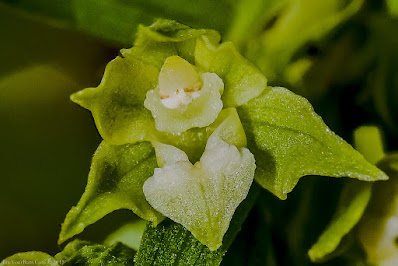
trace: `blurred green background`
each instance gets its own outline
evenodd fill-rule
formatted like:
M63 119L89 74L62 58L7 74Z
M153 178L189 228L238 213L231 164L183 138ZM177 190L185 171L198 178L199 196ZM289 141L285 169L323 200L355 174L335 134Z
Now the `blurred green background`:
M96 86L100 81L106 62L117 55L117 50L105 43L72 31L56 29L38 21L28 19L0 5L0 137L1 141L0 156L0 218L0 260L19 251L40 250L53 254L58 251L56 243L61 224L70 207L76 204L84 189L92 155L101 140L97 132L90 113L74 104L69 99L70 94L85 87Z

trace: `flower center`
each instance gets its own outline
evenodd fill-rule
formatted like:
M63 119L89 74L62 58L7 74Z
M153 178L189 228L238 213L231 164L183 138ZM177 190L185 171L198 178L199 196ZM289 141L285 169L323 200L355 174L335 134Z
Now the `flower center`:
M202 83L199 75L190 63L178 56L172 56L167 58L161 69L158 80L159 92L159 96L162 104L169 109L177 109L184 112L192 101L200 96L200 91L202 87Z

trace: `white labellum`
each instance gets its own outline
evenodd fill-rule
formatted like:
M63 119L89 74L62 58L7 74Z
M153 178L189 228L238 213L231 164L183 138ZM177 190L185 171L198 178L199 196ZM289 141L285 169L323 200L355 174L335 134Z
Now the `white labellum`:
M244 148L240 150L236 147L228 144L217 135L213 133L210 137L205 150L199 162L194 165L189 161L185 153L177 148L170 145L155 143L155 148L160 168L156 168L153 176L146 181L143 188L146 199L155 209L176 222L181 224L187 229L203 244L213 251L219 248L234 213L239 204L246 198L254 177L255 165L255 159L248 149Z

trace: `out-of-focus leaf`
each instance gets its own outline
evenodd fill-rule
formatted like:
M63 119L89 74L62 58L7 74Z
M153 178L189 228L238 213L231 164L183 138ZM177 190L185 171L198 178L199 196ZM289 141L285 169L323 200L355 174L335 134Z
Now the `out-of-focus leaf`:
M255 38L265 29L271 26L283 8L287 5L290 0L269 0L265 1L261 0L243 0L237 1L236 6L235 13L229 27L228 31L225 35L225 39L234 43L240 50L244 50L247 43L249 41L254 37Z
M140 242L147 223L146 221L141 219L138 219L134 221L123 225L109 235L107 237L104 241L104 243L108 245L112 245L117 242L120 242L129 247L135 250L139 249Z
M147 178L153 175L154 168L157 167L155 153L150 143L144 142L136 144L129 144L117 146L107 144L104 140L94 155L85 192L75 208L74 206L68 213L62 226L59 238L59 243L63 243L68 239L80 233L89 225L94 223L108 214L119 209L129 209L142 218L157 224L162 220L163 216L154 210L146 200L142 190L142 187Z
M375 126L362 126L354 131L354 145L357 150L370 162L374 164L378 163L382 159L385 157L384 147L383 143L381 130Z
M393 153L388 155L382 160L377 165L387 173L390 179L385 182L377 182L373 187L373 191L371 200L364 216L359 225L359 231L358 235L361 243L367 254L368 262L377 265L396 265L398 262L398 244L397 246L398 233L398 153Z
M366 208L371 196L372 183L362 182L355 180L351 180L346 183L341 193L337 209L331 222L319 238L318 240L311 248L308 252L309 257L314 262L320 262L325 259L338 247L343 237L359 222Z
M398 16L398 1L396 0L386 0L388 9L391 15L396 16Z
M61 262L56 261L53 257L45 253L37 251L32 251L30 252L18 253L11 256L1 261L0 266L13 265L39 265L48 266L59 265L63 263Z
M281 199L286 199L287 195L295 186L301 177L308 175L315 175L337 177L349 177L367 181L383 180L388 178L383 172L368 162L346 142L329 129L315 112L309 102L304 98L295 94L284 88L269 88L262 95L252 100L247 104L237 108L248 139L248 147L255 156L256 160L256 181Z
M376 53L376 61L372 63L374 67L370 73L367 84L369 90L371 91L370 95L376 110L390 130L397 134L398 130L398 110L397 106L398 98L398 67L398 39L390 36L397 36L398 32L398 20L394 20L379 16L374 16L369 21L372 34L373 48Z
M268 16L269 23L265 28L264 32L260 34L248 41L247 47L245 55L262 69L271 83L279 82L286 83L293 85L300 85L301 80L313 64L312 59L306 55L303 57L299 55L301 49L310 44L319 41L336 28L336 26L344 22L359 10L363 3L363 0L354 0L350 1L342 0L313 1L309 0L290 0L274 5L266 11L274 13Z
M69 266L80 265L88 266L93 265L134 265L134 257L135 253L134 250L118 242L109 247L103 245L91 243L86 241L82 241L77 239L65 246L64 250L56 255L55 256L56 261L60 261L60 265L65 265Z
M137 0L131 1L119 0L115 0L111 2L106 0L65 0L61 1L43 0L34 1L26 0L1 0L0 3L13 7L20 10L26 11L30 14L40 18L50 24L61 27L82 31L100 38L111 41L119 45L130 46L133 42L136 31L139 24L144 24L149 25L157 18L163 18L174 19L188 25L200 28L214 28L224 33L227 28L234 8L233 7L232 1L216 1L208 0L188 1L170 0L166 2L161 0Z

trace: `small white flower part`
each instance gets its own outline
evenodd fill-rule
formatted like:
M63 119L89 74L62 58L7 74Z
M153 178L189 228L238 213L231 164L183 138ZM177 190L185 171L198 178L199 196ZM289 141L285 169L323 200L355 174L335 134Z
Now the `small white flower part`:
M195 99L200 96L200 92L199 91L191 92L193 93L188 92L184 89L178 88L180 89L175 90L171 95L160 95L161 101L164 106L169 109L177 109L181 111L185 111L186 110L188 105Z
M181 224L188 230L203 244L213 251L218 249L222 243L223 237L227 230L235 210L246 197L253 181L255 168L255 159L248 149L244 148L240 149L224 141L214 132L210 137L205 150L199 162L192 165L185 153L177 148L167 144L154 143L157 157L160 168L156 168L153 175L144 184L143 189L146 199L155 209L176 222Z
M199 74L195 68L187 61L178 56L172 56L167 58L159 73L158 82L158 86L153 90L148 91L145 99L144 106L152 112L157 130L172 133L180 133L194 127L204 127L210 125L217 117L223 106L221 98L224 88L223 81L214 73L205 73Z

